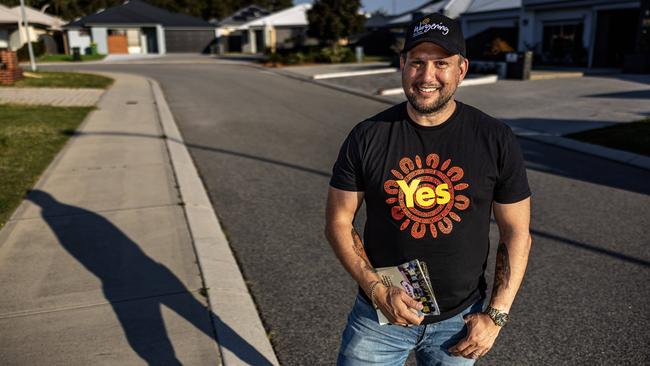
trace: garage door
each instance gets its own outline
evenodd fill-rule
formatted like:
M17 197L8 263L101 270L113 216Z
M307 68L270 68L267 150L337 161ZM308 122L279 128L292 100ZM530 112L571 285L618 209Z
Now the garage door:
M205 53L209 52L211 46L215 40L215 35L214 30L171 30L165 29L165 35L166 51L170 53Z

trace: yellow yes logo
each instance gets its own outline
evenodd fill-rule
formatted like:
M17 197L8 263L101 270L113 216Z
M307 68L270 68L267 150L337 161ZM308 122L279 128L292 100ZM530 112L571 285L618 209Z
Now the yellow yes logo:
M404 193L406 202L406 206L410 208L414 207L414 198L421 207L430 207L437 203L441 205L450 202L450 196L448 184L444 183L435 187L435 191L430 187L425 187L419 188L420 179L414 179L408 184L403 180L397 180L396 182Z
M429 18L425 18L422 22L423 24L427 24L431 21L430 20Z

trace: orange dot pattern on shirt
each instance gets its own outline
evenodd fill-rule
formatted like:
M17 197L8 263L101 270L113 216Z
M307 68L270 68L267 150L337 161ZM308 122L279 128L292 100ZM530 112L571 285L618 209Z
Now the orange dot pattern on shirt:
M466 210L470 205L470 199L461 192L469 187L468 183L460 182L464 175L463 169L456 166L451 166L451 158L441 163L438 154L432 153L427 156L424 163L418 154L412 159L406 156L399 161L399 169L392 169L391 174L396 178L385 181L384 190L390 197L386 199L386 203L390 205L391 215L394 220L401 222L400 230L404 231L410 227L410 233L412 237L418 239L422 238L428 233L435 239L439 235L451 233L454 227L454 222L461 223L460 211Z

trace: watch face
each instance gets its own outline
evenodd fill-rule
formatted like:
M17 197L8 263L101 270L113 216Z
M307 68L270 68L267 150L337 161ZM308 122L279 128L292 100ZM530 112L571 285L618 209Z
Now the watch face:
M508 321L509 320L509 316L507 313L501 312L499 310L492 308L487 308L487 313L497 326L504 326Z

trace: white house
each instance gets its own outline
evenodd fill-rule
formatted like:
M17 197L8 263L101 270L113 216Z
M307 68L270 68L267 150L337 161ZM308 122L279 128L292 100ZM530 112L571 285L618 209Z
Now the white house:
M218 42L220 47L220 53L225 52L242 52L242 45L243 33L248 31L247 29L243 30L238 29L243 25L256 19L269 15L270 11L262 7L255 5L250 5L239 10L227 17L217 22L216 21Z
M10 35L18 31L20 24L20 18L13 13L10 8L0 5L0 49L4 48L8 48L14 50L18 49L21 45L10 42Z
M0 5L0 48L8 48L14 50L21 48L27 41L36 42L41 37L45 35L54 36L56 32L60 32L62 27L65 22L61 19L50 15L25 5L25 11L29 25L29 29L26 29L23 25L21 8L17 6L10 8Z
M641 0L576 0L568 1L546 0L474 0L470 7L460 17L465 35L471 42L471 38L492 32L491 36L515 34L515 48L520 51L532 50L535 54L535 63L540 64L563 66L622 67L626 56L635 53L637 39L641 31Z
M285 47L289 48L294 45L294 41L306 40L308 24L306 12L311 8L311 4L300 4L256 19L239 26L238 30L242 31L242 51L246 53L258 53L262 52L267 48L276 49Z

